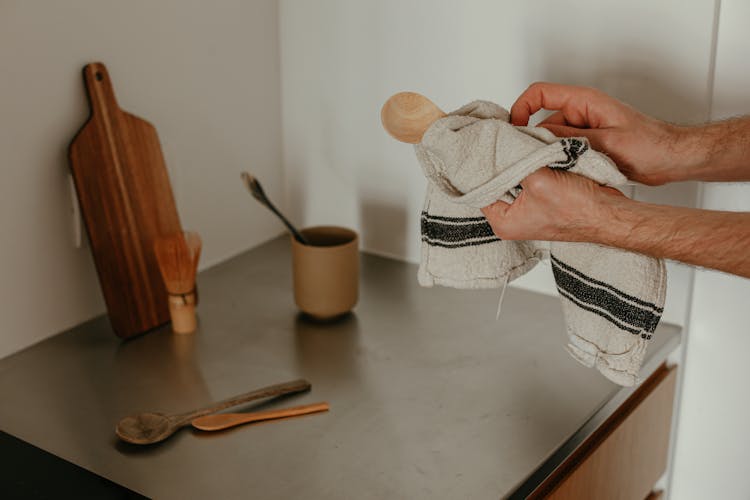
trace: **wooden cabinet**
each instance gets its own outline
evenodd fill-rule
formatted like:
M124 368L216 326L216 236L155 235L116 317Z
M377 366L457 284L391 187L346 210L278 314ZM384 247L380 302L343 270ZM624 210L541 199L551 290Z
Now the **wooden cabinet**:
M529 498L547 498L555 500L584 500L588 499L621 500L642 500L649 496L655 483L666 470L677 369L662 365L637 391L532 494Z

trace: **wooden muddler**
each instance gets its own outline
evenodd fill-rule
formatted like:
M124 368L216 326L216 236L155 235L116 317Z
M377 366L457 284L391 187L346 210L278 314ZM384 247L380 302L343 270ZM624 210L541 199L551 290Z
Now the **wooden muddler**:
M168 295L168 302L173 331L180 334L193 332L198 328L195 313L196 299L196 292L195 283L197 268L202 246L201 240L198 234L194 232L180 232L161 237L156 240L154 249Z
M168 294L168 300L169 310L171 318L173 331L176 333L191 333L195 331L197 327L197 322L195 312L196 297L194 292L176 295L174 294Z

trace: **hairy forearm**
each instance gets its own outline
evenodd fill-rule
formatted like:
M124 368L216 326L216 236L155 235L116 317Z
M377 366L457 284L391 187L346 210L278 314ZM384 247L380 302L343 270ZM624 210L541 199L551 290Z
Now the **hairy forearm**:
M668 148L668 154L673 160L668 176L670 181L698 180L707 181L750 181L750 116L746 116L699 126L680 127L676 126L672 127L672 140Z
M622 248L657 257L672 259L690 264L714 269L750 278L750 213L714 211L646 204L622 198L613 201L608 211L609 216L605 223L591 228L590 240L609 246Z

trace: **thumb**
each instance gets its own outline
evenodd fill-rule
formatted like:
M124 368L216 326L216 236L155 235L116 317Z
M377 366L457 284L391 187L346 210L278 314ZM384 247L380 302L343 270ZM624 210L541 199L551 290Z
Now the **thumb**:
M586 137L594 148L600 150L601 142L601 138L604 131L600 129L588 129L573 127L565 125L550 123L542 123L538 125L548 130L558 137Z
M606 193L612 196L621 197L626 197L625 194L616 188L615 187L602 185L600 189Z
M481 210L484 215L491 223L500 219L506 215L506 213L510 207L510 204L502 201L497 201L491 205L481 208Z

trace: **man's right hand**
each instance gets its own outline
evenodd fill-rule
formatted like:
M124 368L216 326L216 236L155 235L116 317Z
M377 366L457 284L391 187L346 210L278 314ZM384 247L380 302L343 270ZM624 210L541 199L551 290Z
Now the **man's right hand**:
M681 179L681 172L686 165L678 145L680 134L679 127L646 116L626 104L595 89L591 88L548 83L534 83L517 99L511 109L511 122L518 126L528 125L529 117L541 109L557 111L538 125L561 137L587 137L593 148L609 155L629 179L649 185L658 185Z

